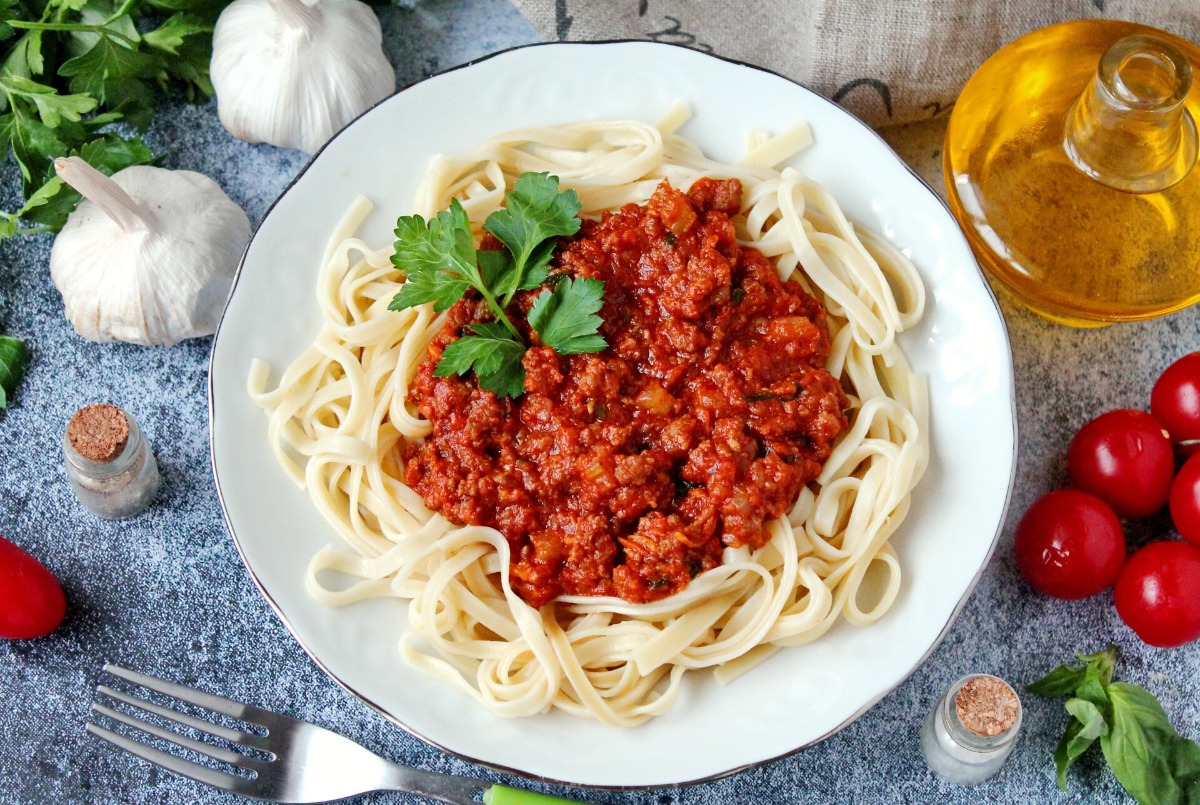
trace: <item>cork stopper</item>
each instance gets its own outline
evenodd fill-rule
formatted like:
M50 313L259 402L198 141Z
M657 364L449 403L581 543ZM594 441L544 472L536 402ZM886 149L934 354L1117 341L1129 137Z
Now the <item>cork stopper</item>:
M996 677L978 676L971 679L959 689L955 699L956 713L961 724L968 730L980 736L990 737L1002 734L1011 728L1017 719L1020 706L1017 696L1009 685Z
M67 437L72 448L83 458L96 463L109 463L118 457L124 449L130 436L129 422L124 413L119 407L106 403L85 406L74 414L67 426Z

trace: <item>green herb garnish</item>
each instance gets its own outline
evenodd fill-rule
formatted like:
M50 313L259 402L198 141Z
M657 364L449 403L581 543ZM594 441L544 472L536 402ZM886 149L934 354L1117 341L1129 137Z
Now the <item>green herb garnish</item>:
M604 284L601 280L590 278L561 280L555 285L552 293L543 293L536 298L528 314L528 322L538 333L543 343L554 348L560 354L578 354L599 352L605 348L607 342L597 333L603 319L597 314L603 305Z
M519 338L515 338L498 323L489 322L470 325L471 335L462 337L447 346L435 370L435 376L444 377L456 374L463 375L473 370L481 387L500 396L519 397L524 391L525 374L521 362L527 347Z
M580 201L573 190L560 191L558 179L545 173L525 173L506 196L506 206L488 216L483 227L505 245L507 251L477 251L466 212L458 200L453 198L449 208L428 221L417 215L398 218L393 263L407 279L388 307L394 311L430 302L439 313L451 306L471 288L479 293L495 320L468 325L470 332L447 346L434 372L437 377L474 372L481 387L501 396L517 397L524 392L525 373L521 361L528 346L506 311L518 291L537 289L547 283L549 263L558 237L574 235L579 229ZM603 303L603 282L596 279L561 278L535 299L527 318L542 343L562 355L597 352L607 345L598 332L602 320L597 314Z
M16 212L0 212L0 237L60 229L80 196L59 180L52 169L55 157L78 155L105 173L153 161L153 155L134 132L145 129L159 100L174 86L190 101L213 93L208 77L213 23L226 3L213 0L0 0L0 131L21 173L25 204ZM128 128L114 131L113 122L124 124Z
M1112 681L1116 657L1115 646L1096 653L1076 656L1083 665L1063 665L1026 687L1026 691L1046 697L1069 696L1065 706L1072 718L1054 753L1059 788L1067 789L1067 770L1098 738L1105 761L1126 791L1143 805L1164 805L1200 802L1200 745L1181 736L1176 732L1158 701L1142 687L1129 683Z
M29 350L23 342L13 337L0 335L0 411L7 408L9 398L13 393L23 377L29 361Z

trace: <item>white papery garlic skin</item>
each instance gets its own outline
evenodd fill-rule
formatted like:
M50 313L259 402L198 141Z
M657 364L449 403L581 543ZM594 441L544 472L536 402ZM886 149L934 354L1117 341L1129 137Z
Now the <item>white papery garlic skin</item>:
M107 177L78 157L56 159L55 168L61 178L85 196L55 239L50 256L50 275L63 297L65 313L79 335L97 342L123 341L137 344L170 346L184 339L213 334L220 320L237 267L251 234L247 214L211 179L196 172L135 165Z
M232 135L247 142L263 142L314 153L350 121L395 90L396 74L383 52L381 28L375 12L359 0L315 0L310 5L302 0L235 0L221 12L214 31L210 77L217 97L219 119Z

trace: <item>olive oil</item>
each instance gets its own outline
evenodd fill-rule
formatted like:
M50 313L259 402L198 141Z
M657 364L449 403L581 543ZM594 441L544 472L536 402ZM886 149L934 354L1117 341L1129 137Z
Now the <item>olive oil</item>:
M1177 37L1132 23L1082 19L1042 29L1011 43L982 65L963 90L949 123L943 159L949 202L982 265L1031 310L1060 323L1086 327L1162 315L1200 301L1200 169L1196 169L1196 121L1200 119L1200 81L1192 82L1193 67L1200 72L1200 48Z

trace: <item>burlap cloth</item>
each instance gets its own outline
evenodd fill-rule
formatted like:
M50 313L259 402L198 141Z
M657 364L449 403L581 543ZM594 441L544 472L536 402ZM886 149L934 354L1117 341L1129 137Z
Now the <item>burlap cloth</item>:
M1200 40L1200 0L513 0L546 41L645 39L682 44L776 71L837 102L869 124L878 127L926 119L946 112L973 71L997 49L1027 32L1064 20L1097 17L1135 21L1163 29L1195 42Z

